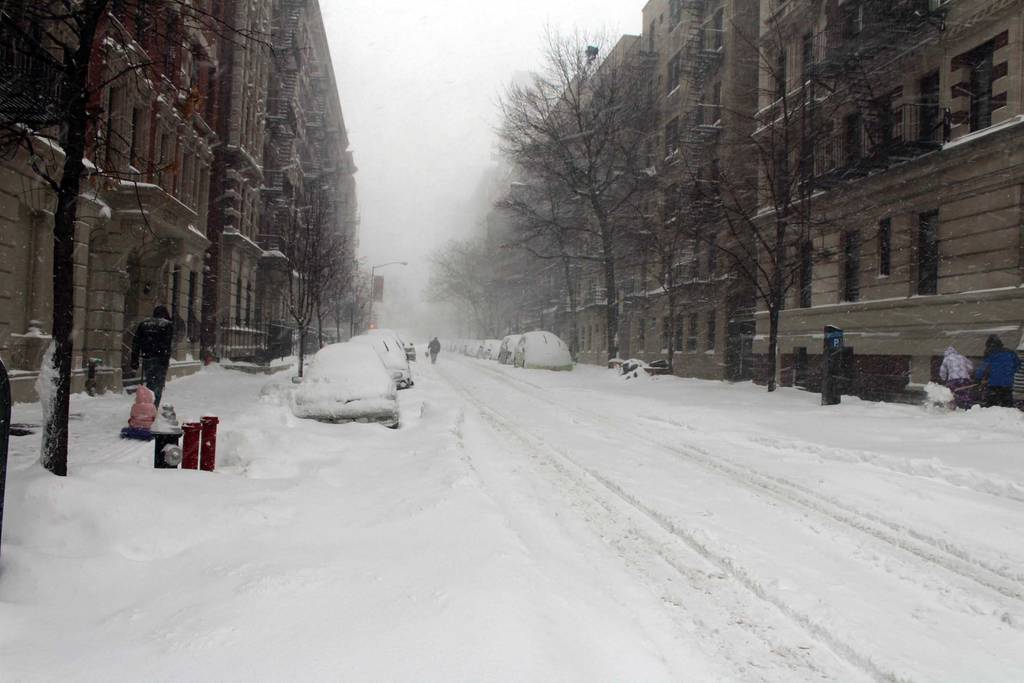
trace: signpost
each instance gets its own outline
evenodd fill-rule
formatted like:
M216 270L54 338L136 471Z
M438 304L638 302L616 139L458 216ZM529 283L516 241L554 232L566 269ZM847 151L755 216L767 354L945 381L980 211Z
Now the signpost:
M841 388L840 384L843 365L843 357L844 335L843 330L837 327L829 325L824 327L824 341L822 361L821 405L838 405L841 401Z

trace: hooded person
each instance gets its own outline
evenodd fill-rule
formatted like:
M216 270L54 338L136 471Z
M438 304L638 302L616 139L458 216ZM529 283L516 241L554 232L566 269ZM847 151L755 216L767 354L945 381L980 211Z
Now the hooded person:
M165 306L159 305L154 308L152 316L141 321L137 327L132 346L131 363L132 370L138 369L141 360L144 385L153 392L156 406L160 405L174 340L174 328L169 311Z
M984 382L985 386L983 402L984 407L1013 407L1013 387L1014 377L1021 365L1019 357L1012 351L1005 349L1001 340L998 336L992 335L986 340L985 351L985 357L976 370L975 377L979 382Z
M952 392L954 397L955 407L968 410L974 403L975 399L973 390L974 382L972 378L973 364L968 358L958 352L952 345L945 350L942 363L939 369L939 377Z
M436 359L441 349L441 344L436 336L428 343L428 352L430 356L432 363L436 363Z

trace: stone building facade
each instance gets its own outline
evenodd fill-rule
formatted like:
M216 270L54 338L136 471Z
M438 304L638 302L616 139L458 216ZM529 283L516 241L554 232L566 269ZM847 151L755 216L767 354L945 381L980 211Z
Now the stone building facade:
M93 81L108 84L100 90L93 106L98 113L87 151L87 177L80 197L75 252L75 313L73 389L82 390L91 363L98 390L120 388L122 382L135 374L128 362L134 326L159 303L166 304L177 321L172 375L198 368L198 316L202 295L203 256L207 248L207 208L215 134L211 125L215 100L211 79L217 68L217 36L188 27L173 10L158 17L111 14L102 27L104 39ZM17 401L33 398L35 377L50 339L53 193L34 173L24 147L0 164L0 227L0 352L14 372L12 385ZM39 142L34 161L59 174L64 154L56 145ZM147 31L148 21L162 21L166 31ZM140 59L140 55L158 55L157 59ZM146 68L130 67L149 60Z
M869 398L914 397L922 384L935 379L943 350L950 345L977 359L989 334L999 334L1011 349L1019 344L1024 326L1024 86L1024 2L968 0L958 2L762 2L762 32L785 36L789 92L822 84L846 95L810 142L814 146L811 207L821 226L811 237L807 258L780 322L781 380L813 388L819 384L823 326L842 327L853 355L849 391ZM770 106L776 88L762 72L762 107ZM757 353L765 354L765 316L758 316Z
M1017 0L765 0L650 0L643 9L643 35L623 38L655 63L657 114L647 149L654 186L642 212L640 233L683 236L673 253L671 288L650 245L624 243L618 264L619 356L666 360L671 343L675 372L688 376L766 381L769 327L764 281L740 274L722 247L746 255L749 269L766 265L763 238L780 211L771 194L791 187L791 225L782 239L786 290L779 324L780 382L818 388L824 325L843 327L851 365L846 391L870 398L912 398L935 375L943 350L951 344L977 359L989 334L1000 334L1008 346L1017 348L1024 333L1024 73L1024 2ZM603 364L607 356L602 308L608 299L597 273L581 264L575 268L579 360ZM549 268L531 278L530 314L516 313L518 332L541 324L569 339L572 335L564 284ZM766 138L786 129L787 146L766 151ZM730 227L726 215L750 218L747 230ZM668 290L677 292L675 321L667 315Z
M267 344L267 322L281 316L280 303L269 296L265 307L259 293L276 291L262 285L262 266L275 248L267 234L264 155L272 126L267 119L273 55L265 41L241 39L242 35L270 35L289 3L284 0L228 0L206 6L222 25L240 30L231 41L220 31L200 30L174 13L174 3L159 14L114 10L102 26L101 49L91 79L103 85L91 106L98 113L86 155L88 172L80 197L76 231L73 390L81 392L91 371L97 391L116 390L137 377L128 359L135 327L158 304L166 305L177 323L171 375L196 371L207 357L252 357L256 349ZM64 160L59 146L39 141L30 156L24 148L0 160L0 356L11 371L15 400L31 400L52 322L53 193L32 171L33 162L58 172ZM300 8L309 43L298 71L314 95L306 98L312 116L303 131L303 173L320 176L339 200L338 227L354 236L358 220L352 162L318 2L291 2ZM47 73L47 64L29 64L0 45L0 88L6 95L23 89L28 75L38 79ZM290 345L290 330L282 341Z

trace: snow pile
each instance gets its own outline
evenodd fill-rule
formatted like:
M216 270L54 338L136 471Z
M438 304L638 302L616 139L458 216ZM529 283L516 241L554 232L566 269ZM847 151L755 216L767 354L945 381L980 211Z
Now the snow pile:
M394 336L382 334L368 334L353 336L348 343L367 346L375 351L395 382L398 388L406 388L413 385L412 374L404 348Z
M536 331L524 334L518 343L516 355L521 356L520 365L526 368L558 370L573 370L573 363L568 346L562 340L552 333L544 331Z
M291 396L291 406L295 416L330 421L377 420L398 422L398 413L395 386L373 348L369 345L341 343L327 346L315 355L300 386Z
M56 401L59 378L57 370L54 366L54 355L56 351L56 342L51 340L43 356L35 385L36 392L40 399L42 415L42 425L48 425L54 410L54 402ZM47 454L43 452L41 443L40 454L41 462L47 462Z
M934 382L930 382L924 386L926 405L933 407L943 407L948 408L953 404L954 398L953 392L946 386Z
M490 360L497 360L501 349L502 341L495 339L487 339L482 342L479 353L479 358Z

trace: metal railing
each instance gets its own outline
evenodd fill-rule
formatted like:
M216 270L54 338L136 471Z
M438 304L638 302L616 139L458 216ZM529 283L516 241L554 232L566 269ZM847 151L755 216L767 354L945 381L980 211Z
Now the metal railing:
M220 328L218 337L217 354L220 359L246 362L267 363L277 358L282 358L293 354L295 341L294 328L289 324L277 321L243 325L224 324Z
M0 549L2 549L3 514L8 456L11 421L11 409L12 401L10 383L7 369L0 359Z
M61 66L39 43L22 34L10 23L7 17L0 19L0 121L36 124L47 124L54 120L60 107L63 79Z
M916 103L907 103L881 113L867 122L861 122L856 130L844 130L837 133L816 137L813 141L813 162L814 176L818 178L836 175L857 175L926 154L939 148L951 138L951 116L949 111Z

